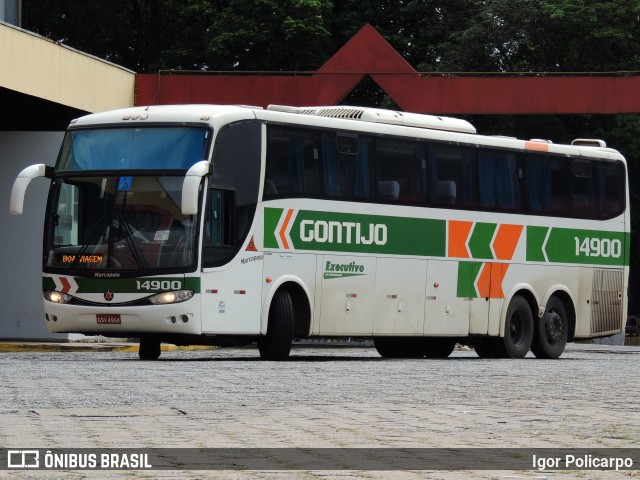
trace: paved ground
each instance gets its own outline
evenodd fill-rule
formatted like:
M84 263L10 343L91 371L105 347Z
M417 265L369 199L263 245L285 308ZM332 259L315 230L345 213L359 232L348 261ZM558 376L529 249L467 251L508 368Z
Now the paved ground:
M158 362L140 362L132 346L119 344L39 346L46 351L0 343L0 399L0 443L7 448L248 447L371 447L602 448L640 448L640 348L572 345L560 360L480 360L471 350L457 349L449 360L382 360L372 348L296 348L289 363L261 362L255 349L166 350ZM462 478L640 478L640 472L588 472L478 471L381 471L270 471L110 472L0 472L1 478L287 478L375 479Z

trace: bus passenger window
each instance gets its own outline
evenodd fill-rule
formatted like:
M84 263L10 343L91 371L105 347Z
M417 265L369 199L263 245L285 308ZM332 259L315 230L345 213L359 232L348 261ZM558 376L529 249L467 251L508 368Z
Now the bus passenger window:
M426 198L426 162L424 148L421 143L391 139L377 139L376 144L376 154L375 158L377 178L377 199L382 202L394 202L410 204L425 204Z
M594 201L595 196L594 179L592 172L592 164L590 160L586 159L575 159L572 161L571 190L571 206L572 214L579 218L593 218L597 217L597 207Z
M626 201L625 174L625 170L622 162L597 162L599 212L600 218L605 219L612 218L623 213Z
M475 202L475 180L473 162L475 155L474 149L467 147L433 145L428 148L431 170L431 201L433 206L464 208L471 208Z
M515 210L520 209L520 184L518 163L516 155L512 152L498 150L480 149L478 155L479 195L480 207L484 209Z
M568 178L568 167L569 163L566 158L547 155L538 155L530 154L525 157L525 171L527 194L527 210L533 213L553 215L565 215L569 213L568 202L569 185Z
M325 195L345 199L370 199L372 194L370 160L371 142L369 138L356 137L352 135L346 135L331 133L324 133L321 140L324 190ZM343 137L338 142L339 137Z
M320 191L320 167L319 150L317 142L317 134L311 131L281 127L270 127L268 132L267 161L264 191L265 198L301 195L317 195Z

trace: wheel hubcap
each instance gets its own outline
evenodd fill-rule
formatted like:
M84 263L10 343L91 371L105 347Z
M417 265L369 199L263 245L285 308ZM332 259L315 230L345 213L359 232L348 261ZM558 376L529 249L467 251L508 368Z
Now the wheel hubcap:
M517 316L514 315L510 324L510 335L512 340L515 345L519 344L522 340L523 333L523 329L522 325L523 321L519 315Z
M562 318L553 310L548 312L546 324L546 333L549 340L554 342L559 340L562 336L563 332L563 325Z

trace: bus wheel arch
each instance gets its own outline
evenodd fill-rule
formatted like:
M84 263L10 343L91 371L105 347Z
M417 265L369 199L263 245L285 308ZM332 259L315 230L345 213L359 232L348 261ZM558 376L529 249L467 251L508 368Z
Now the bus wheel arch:
M559 289L547 298L542 315L537 317L535 320L534 336L532 341L531 350L537 358L550 359L558 358L564 351L567 341L573 339L575 332L575 309L573 301L567 292Z

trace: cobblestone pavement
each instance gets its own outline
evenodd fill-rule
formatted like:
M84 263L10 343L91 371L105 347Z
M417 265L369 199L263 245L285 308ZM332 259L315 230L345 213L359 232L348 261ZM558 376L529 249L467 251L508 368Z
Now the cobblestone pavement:
M5 448L278 447L408 447L489 448L521 447L528 448L567 448L640 447L640 348L572 345L559 360L480 360L472 350L456 349L448 360L382 360L372 348L295 348L289 362L262 362L254 349L227 349L164 352L158 362L140 362L135 353L118 351L0 352L0 444ZM106 478L349 479L494 478L499 479L640 478L640 472L580 471L531 471L215 471L43 472L0 471L0 478Z

